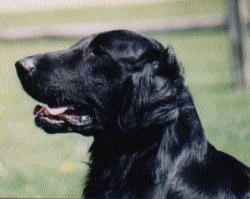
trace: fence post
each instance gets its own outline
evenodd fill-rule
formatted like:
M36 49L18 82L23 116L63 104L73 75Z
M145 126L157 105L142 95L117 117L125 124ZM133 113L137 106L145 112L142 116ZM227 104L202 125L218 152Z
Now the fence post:
M230 33L231 42L233 57L233 80L235 85L241 87L245 87L247 84L247 53L246 55L247 49L246 51L247 45L246 41L247 25L247 9L246 0L227 0L228 4L229 29Z

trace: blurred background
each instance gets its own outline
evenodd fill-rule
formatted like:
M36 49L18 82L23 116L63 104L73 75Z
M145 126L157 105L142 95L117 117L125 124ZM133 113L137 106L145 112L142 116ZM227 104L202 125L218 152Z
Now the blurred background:
M88 162L88 149L93 139L74 134L64 134L48 135L34 125L32 112L34 107L37 103L23 91L17 77L14 65L15 61L29 55L68 48L85 35L112 29L129 29L156 39L165 46L172 45L184 66L185 72L185 80L193 96L207 136L211 143L221 150L231 154L249 166L250 160L250 87L247 88L250 63L249 54L250 33L247 27L249 23L247 11L250 7L250 0L128 0L52 0L37 1L33 0L0 0L0 128L0 198L16 197L43 198L80 198L86 173L88 168L84 162Z

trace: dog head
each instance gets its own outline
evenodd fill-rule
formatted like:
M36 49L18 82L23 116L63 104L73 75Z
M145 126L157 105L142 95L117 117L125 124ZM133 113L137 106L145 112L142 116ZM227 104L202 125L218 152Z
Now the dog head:
M86 37L67 50L30 56L16 62L16 69L21 82L24 89L31 97L47 105L37 105L34 111L35 119L35 123L49 133L70 132L76 132L85 135L94 135L103 131L113 133L118 131L124 132L146 128L157 125L161 125L175 122L178 117L181 100L181 93L183 89L183 81L180 72L180 68L172 48L165 48L156 41L128 31L112 31Z

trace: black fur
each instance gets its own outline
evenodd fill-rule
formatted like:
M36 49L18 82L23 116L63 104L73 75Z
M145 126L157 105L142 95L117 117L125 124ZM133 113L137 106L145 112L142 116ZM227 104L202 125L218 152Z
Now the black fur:
M68 106L73 107L71 111L54 115L45 113L41 106L37 107L35 120L37 125L49 133L76 132L81 134L94 136L94 142L90 149L91 156L89 172L83 194L85 198L152 198L157 199L166 198L170 199L243 198L250 198L250 169L229 155L216 150L206 139L190 93L184 84L180 65L171 46L166 49L158 42L128 31L111 31L87 37L65 51L42 54L24 58L16 63L17 72L24 89L34 98L51 107Z

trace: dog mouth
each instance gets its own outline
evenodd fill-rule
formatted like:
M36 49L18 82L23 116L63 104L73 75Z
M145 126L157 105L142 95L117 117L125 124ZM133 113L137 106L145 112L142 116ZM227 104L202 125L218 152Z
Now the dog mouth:
M64 130L69 130L76 128L84 128L90 126L93 122L93 117L90 111L86 110L84 111L72 105L62 106L53 107L46 105L37 105L34 109L35 120L38 125L42 127L46 126L51 128L49 129L59 129L68 127Z

